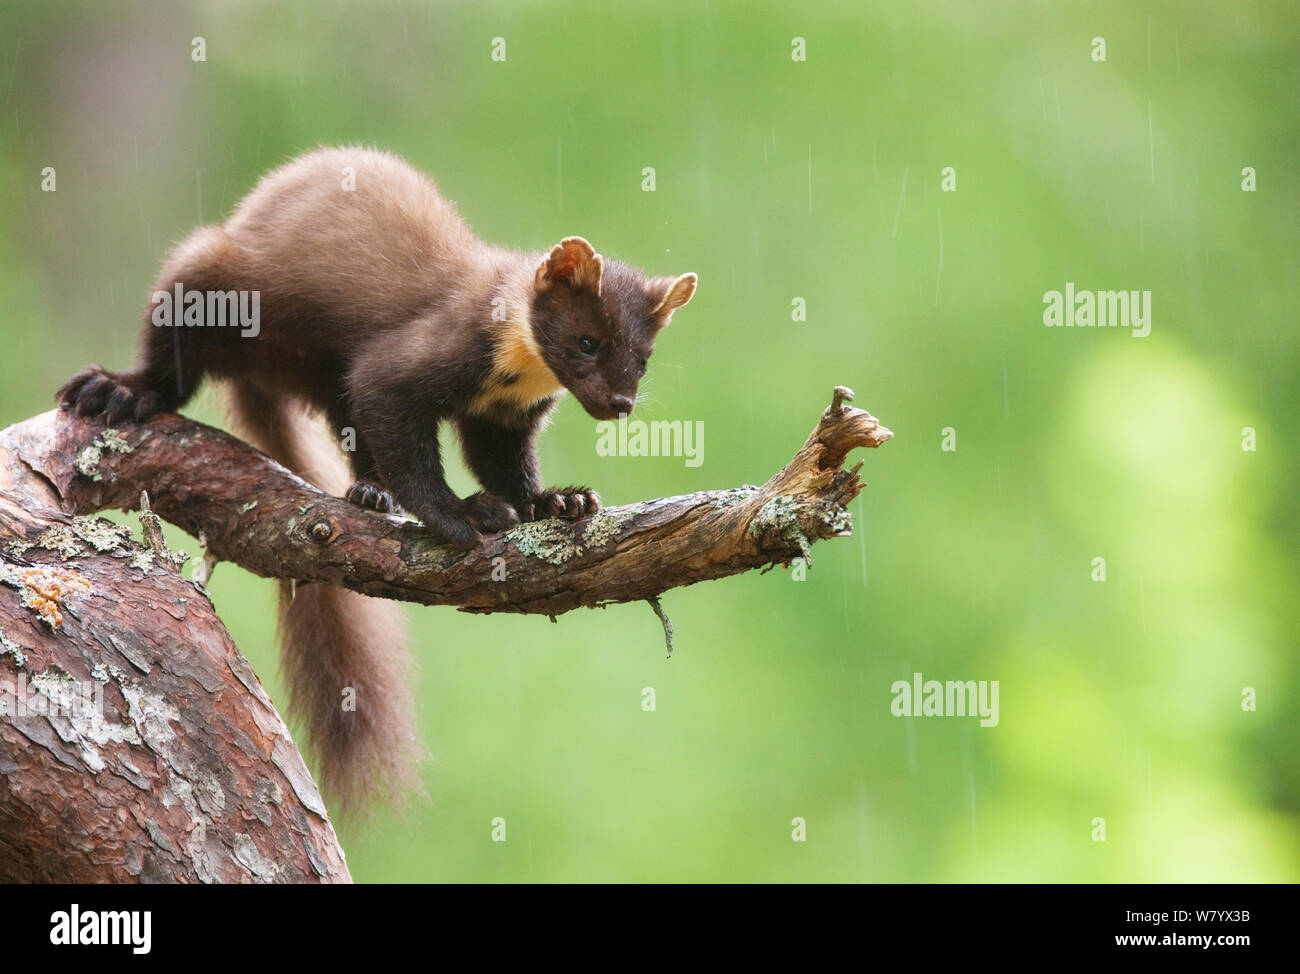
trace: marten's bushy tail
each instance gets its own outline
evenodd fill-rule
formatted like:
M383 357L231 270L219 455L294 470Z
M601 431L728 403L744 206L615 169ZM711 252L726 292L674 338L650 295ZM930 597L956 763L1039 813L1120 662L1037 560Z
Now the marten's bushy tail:
M318 761L322 787L347 816L401 798L413 789L420 750L414 726L409 652L405 640L401 605L328 585L282 581L280 595L280 636L282 661L290 693L290 711L306 727L310 749ZM234 429L283 465L327 492L340 497L349 485L350 474L341 454L328 440L321 422L298 406L266 395L248 381L227 382L227 399Z

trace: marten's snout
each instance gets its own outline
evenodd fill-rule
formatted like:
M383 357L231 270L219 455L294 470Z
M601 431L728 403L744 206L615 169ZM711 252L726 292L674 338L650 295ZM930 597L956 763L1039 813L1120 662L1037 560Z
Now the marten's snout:
M610 397L609 402L610 409L617 414L627 415L632 413L634 405L634 401L626 395L617 394Z

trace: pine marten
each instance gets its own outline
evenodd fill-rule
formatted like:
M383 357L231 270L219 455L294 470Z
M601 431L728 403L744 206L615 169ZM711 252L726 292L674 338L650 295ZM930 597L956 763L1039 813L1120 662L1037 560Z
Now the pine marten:
M545 517L579 518L599 508L598 495L585 487L543 489L533 441L565 389L597 420L631 413L655 338L696 291L696 274L649 278L628 265L601 257L583 237L568 236L546 253L520 253L481 242L429 179L395 155L356 147L314 150L265 176L222 226L201 227L171 251L145 313L136 369L119 373L92 366L72 377L58 393L65 407L117 423L177 410L190 399L206 375L225 381L235 429L316 486L378 511L406 509L442 540L463 549L475 546L480 535ZM305 721L326 789L349 809L374 791L401 792L417 754L398 605L329 586L281 584L281 643L293 710ZM465 500L457 497L445 482L437 437L443 420L456 426L467 464L484 489ZM254 328L222 327L203 318L215 305L181 295L256 294L259 316ZM350 478L340 459L339 444L349 445ZM355 691L355 710L343 709L345 687Z

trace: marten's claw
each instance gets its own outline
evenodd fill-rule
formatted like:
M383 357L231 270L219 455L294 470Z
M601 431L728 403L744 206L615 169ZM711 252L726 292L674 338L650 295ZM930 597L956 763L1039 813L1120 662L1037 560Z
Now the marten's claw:
M576 520L600 510L600 499L598 494L589 488L577 486L547 490L540 493L534 498L534 517L539 520L553 517Z
M58 397L64 407L75 410L81 416L97 415L103 411L111 396L118 387L112 376L99 366L91 366L71 377L59 391Z
M399 512L400 508L390 493L382 488L368 481L357 481L351 485L345 495L346 500L361 507L386 514Z
M104 416L107 423L114 424L126 421L144 422L163 408L162 400L158 393L146 388L139 388L133 381L134 373L113 373L92 365L70 378L58 392L58 397L63 408L74 410L80 416Z
M473 549L479 544L480 534L475 524L458 511L452 512L433 509L421 519L426 529L446 543L458 549L467 551Z
M519 514L511 504L498 496L484 491L468 497L465 502L465 513L478 532L484 534L493 534L506 530L520 523Z

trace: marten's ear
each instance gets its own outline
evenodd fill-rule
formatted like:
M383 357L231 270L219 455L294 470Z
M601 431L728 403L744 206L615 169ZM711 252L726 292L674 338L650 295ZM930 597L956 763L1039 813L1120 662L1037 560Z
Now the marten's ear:
M650 286L653 294L662 294L662 298L652 312L652 315L660 321L660 328L667 326L674 311L689 302L695 292L698 278L696 274L692 272L681 275L675 279L664 278L653 281Z
M547 290L556 282L563 281L576 288L587 288L599 297L601 292L602 274L602 258L584 238L575 236L566 238L551 250L547 257L538 268L535 275L536 288L540 292Z

